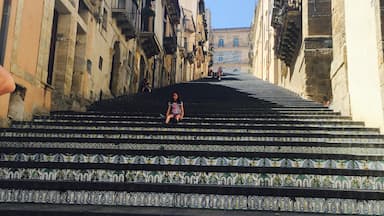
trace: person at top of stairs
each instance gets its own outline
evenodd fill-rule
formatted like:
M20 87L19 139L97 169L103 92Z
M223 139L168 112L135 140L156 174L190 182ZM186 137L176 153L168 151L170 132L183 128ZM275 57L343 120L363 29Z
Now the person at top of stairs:
M183 103L180 98L179 93L175 92L174 91L171 95L171 97L168 103L168 106L166 114L166 118L165 123L167 124L169 123L171 119L173 119L177 122L178 122L183 119L184 115L184 108Z

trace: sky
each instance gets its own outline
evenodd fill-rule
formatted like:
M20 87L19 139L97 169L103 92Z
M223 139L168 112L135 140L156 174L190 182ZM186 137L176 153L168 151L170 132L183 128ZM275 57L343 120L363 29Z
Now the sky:
M242 27L250 27L252 20L257 0L206 0L206 7L210 9L212 13L212 28L221 28Z

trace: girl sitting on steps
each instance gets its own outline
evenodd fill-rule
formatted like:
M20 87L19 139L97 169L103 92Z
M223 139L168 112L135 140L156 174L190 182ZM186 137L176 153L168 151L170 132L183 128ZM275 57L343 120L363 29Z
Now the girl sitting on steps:
M173 119L177 122L178 122L183 119L184 115L184 110L183 103L180 98L178 93L177 92L173 92L170 100L168 103L168 108L166 114L166 118L165 123L167 124L169 123L171 119Z

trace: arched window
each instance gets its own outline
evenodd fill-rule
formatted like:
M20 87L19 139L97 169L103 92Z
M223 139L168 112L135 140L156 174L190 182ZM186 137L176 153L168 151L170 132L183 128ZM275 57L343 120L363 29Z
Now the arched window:
M239 37L238 39L237 37L233 39L233 47L239 47Z
M218 43L218 47L224 47L224 39L219 39Z

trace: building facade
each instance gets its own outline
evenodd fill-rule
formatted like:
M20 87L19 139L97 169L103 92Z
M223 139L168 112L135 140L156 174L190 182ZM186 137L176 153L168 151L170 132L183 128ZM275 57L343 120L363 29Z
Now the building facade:
M301 0L276 0L272 1L259 1L254 17L252 34L252 49L249 54L253 57L252 64L252 73L258 77L289 89L306 98L315 100L321 103L330 103L331 108L353 118L354 120L363 121L369 126L384 128L383 80L382 23L381 1L373 1L365 0L361 1Z
M271 12L273 7L273 1L267 0L259 0L258 5L255 10L254 17L255 17L251 26L250 37L250 50L249 54L250 72L257 77L275 84L278 84L278 77L279 77L277 68L281 62L275 54L273 49L275 40L275 35L273 27L271 25L271 15L266 15L265 12Z
M249 39L250 27L245 27L243 28L231 28L213 29L212 31L211 44L213 47L214 52L213 57L213 71L217 71L218 67L222 67L224 72L231 72L242 71L249 72L249 58L248 54L249 50Z
M182 79L184 81L194 80L206 76L208 72L209 58L208 52L209 44L208 38L210 33L208 28L207 21L205 2L201 0L180 0L181 5L184 17L183 16L182 35L181 37L182 41L182 55L184 59L183 63L180 67L184 75Z
M30 120L33 115L47 114L51 111L67 110L84 111L89 104L99 100L137 93L140 89L140 83L147 78L154 89L179 82L199 78L195 76L188 76L177 66L181 64L181 53L180 46L182 39L178 33L184 21L179 0L60 0L53 1L47 0L26 1L20 0L5 0L0 2L0 17L1 21L0 38L0 45L1 63L13 76L17 85L16 91L11 94L0 96L0 120L1 126L6 126L10 120ZM204 13L199 12L199 5L204 5L204 1L200 0L196 2L196 25L191 34L196 34L196 31L206 32ZM192 9L185 7L188 11Z

